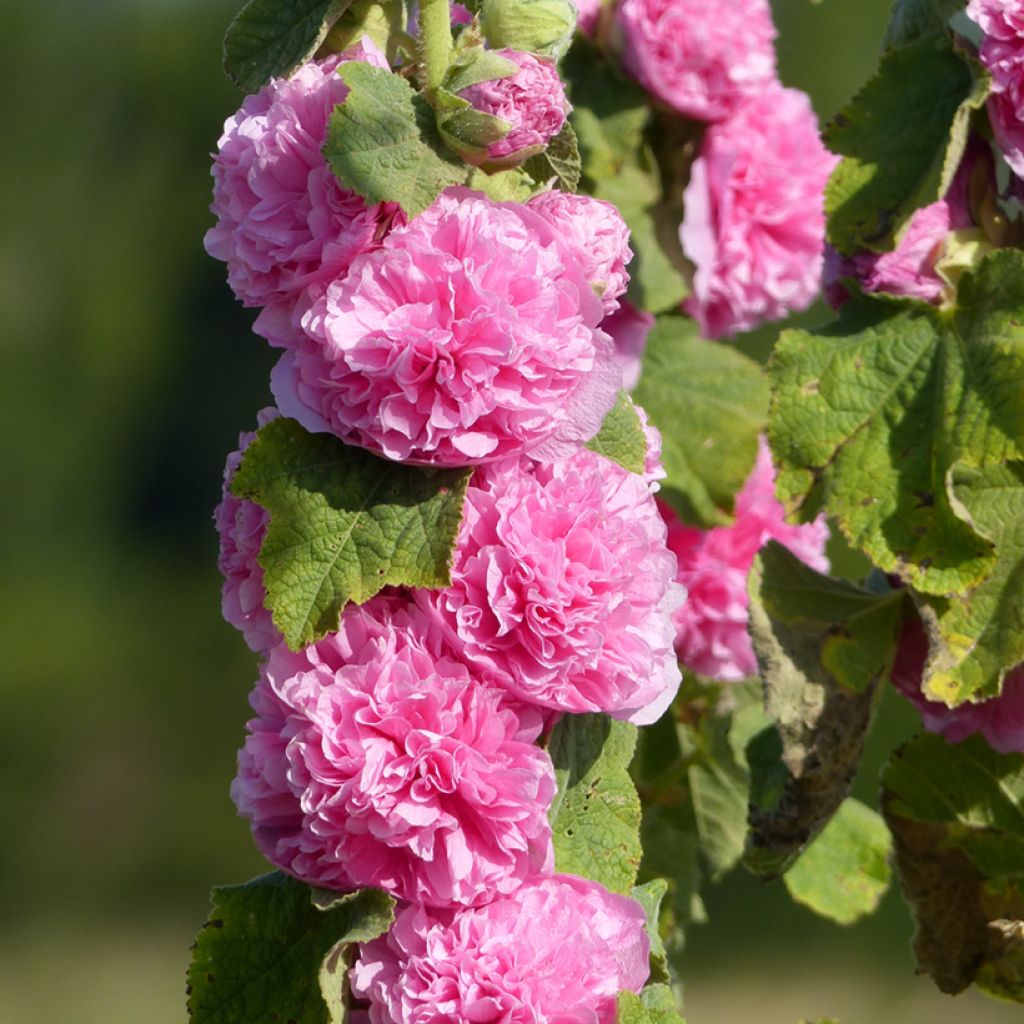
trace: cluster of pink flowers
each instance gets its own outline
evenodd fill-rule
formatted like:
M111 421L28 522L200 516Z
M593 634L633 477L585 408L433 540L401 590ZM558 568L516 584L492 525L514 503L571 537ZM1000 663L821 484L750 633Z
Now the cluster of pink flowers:
M820 572L827 572L829 564L824 552L829 533L823 517L802 526L786 523L785 513L774 492L774 471L768 444L762 441L755 466L735 500L735 521L732 525L702 530L682 524L667 505L660 506L668 525L668 542L678 561L678 579L687 589L687 600L674 615L677 653L684 666L701 675L723 681L737 681L757 674L757 665L748 631L747 575L758 551L771 539L784 545L805 563Z
M768 0L624 0L618 5L616 27L625 68L660 101L685 116L708 124L684 196L685 213L680 235L683 251L695 268L692 291L683 308L698 321L706 338L721 338L808 307L820 290L824 242L823 188L837 161L821 143L816 118L805 93L783 87L775 78L774 27Z
M639 992L647 978L649 946L640 905L586 880L555 874L548 811L556 791L552 761L538 741L562 714L597 710L637 722L651 721L669 705L680 683L672 620L684 598L654 495L660 476L660 436L645 421L648 455L643 474L633 474L584 447L615 402L623 378L612 337L601 327L626 290L629 232L611 205L549 191L526 203L498 202L464 189L450 189L412 220L394 204L371 205L336 182L321 154L330 112L347 94L337 69L347 59L387 62L365 41L355 52L304 65L289 80L274 80L228 121L214 165L216 226L207 234L207 249L228 264L230 282L244 304L262 308L255 329L284 350L271 378L278 407L260 413L260 426L279 414L395 461L474 468L448 587L437 592L393 589L341 611L337 630L299 651L290 651L270 618L258 555L270 522L260 505L231 495L231 484L255 435L244 433L226 465L223 499L217 510L225 616L263 660L231 795L269 861L307 883L342 890L379 886L401 901L391 933L364 948L351 979L374 1024L493 1018L612 1024L619 991ZM552 63L506 52L520 69L516 76L466 90L471 103L513 125L490 163L542 145L560 129L568 109Z

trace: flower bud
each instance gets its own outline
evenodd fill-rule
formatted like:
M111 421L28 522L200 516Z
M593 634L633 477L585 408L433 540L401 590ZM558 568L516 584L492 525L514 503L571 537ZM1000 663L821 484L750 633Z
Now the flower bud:
M561 57L570 45L575 27L577 15L576 6L569 0L483 0L481 7L481 23L484 35L492 48L508 47L556 58Z

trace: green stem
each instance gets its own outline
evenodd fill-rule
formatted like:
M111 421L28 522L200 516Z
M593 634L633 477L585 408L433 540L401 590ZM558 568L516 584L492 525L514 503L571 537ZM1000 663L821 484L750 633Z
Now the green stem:
M450 63L452 46L452 36L449 0L421 0L419 20L420 38L420 54L423 67L423 86L430 99L439 86Z

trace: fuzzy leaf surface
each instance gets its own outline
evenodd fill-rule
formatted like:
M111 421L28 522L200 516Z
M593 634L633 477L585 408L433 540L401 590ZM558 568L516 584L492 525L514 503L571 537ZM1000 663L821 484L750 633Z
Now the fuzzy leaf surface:
M247 449L232 484L233 495L256 502L271 515L258 559L264 571L267 606L290 647L295 651L337 628L338 616L347 602L364 603L386 586L440 587L450 582L450 565L471 470L438 470L387 462L326 434L308 434L294 421L283 417L265 425Z
M644 472L647 445L640 417L630 396L623 391L618 397L616 403L606 416L597 435L587 443L586 447L614 461L630 472L640 474Z
M211 916L195 942L188 974L190 1019L199 1024L270 1024L274 1021L294 1021L298 1024L334 1024L343 1020L343 1008L332 1004L341 998L340 980L332 973L321 973L326 961L340 958L340 948L355 942L369 941L386 931L393 919L394 901L380 890L367 889L345 896L326 912L313 905L310 888L278 871L243 884L213 888ZM323 990L312 981L319 976L330 983Z
M685 1024L677 1008L671 988L665 984L648 984L639 995L626 991L619 994L617 1024Z
M577 138L571 122L567 120L558 134L549 141L544 151L527 160L523 168L538 182L544 183L554 178L559 189L566 192L576 193L581 177L581 160Z
M350 4L352 0L250 0L230 24L224 39L224 66L229 77L247 93L256 93L271 77L286 76L314 55L335 23Z
M663 435L663 464L668 475L659 494L687 522L704 528L728 522L735 496L753 467L758 452L758 436L766 425L769 396L768 385L760 366L731 347L699 338L694 322L681 317L661 316L648 337L639 384L633 395Z
M359 62L351 62L338 69L350 91L344 102L336 107L330 119L323 153L334 174L344 186L361 194L370 202L398 202L411 217L428 207L446 187L465 182L468 169L446 150L437 130L434 111L402 76Z
M636 880L641 857L640 835L641 805L628 769L637 743L637 727L597 714L565 715L552 732L548 748L555 769L558 791L549 812L557 871L596 880L613 892L629 895Z

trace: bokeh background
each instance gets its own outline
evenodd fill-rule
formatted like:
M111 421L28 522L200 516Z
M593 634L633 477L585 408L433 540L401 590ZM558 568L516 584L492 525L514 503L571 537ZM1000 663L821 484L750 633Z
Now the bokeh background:
M190 941L205 917L211 883L241 881L265 870L227 795L256 668L240 638L221 621L211 512L218 499L223 458L268 399L267 377L273 358L227 290L222 267L204 256L201 240L209 219L209 152L240 97L220 70L220 35L241 0L50 0L45 4L0 3L5 142L0 167L0 474L0 821L0 1024L166 1024L184 1021L184 975ZM990 1024L1018 1019L1015 1010L972 994L950 1001L913 974L909 917L894 893L876 917L852 929L837 929L792 905L784 891L738 873L705 895L712 922L693 931L685 977L689 1024L793 1024L802 1016L834 1015L846 1024L963 1021ZM889 0L777 0L782 79L809 91L821 116L831 115L871 72ZM884 752L913 727L912 715L892 698L857 786L870 799Z

